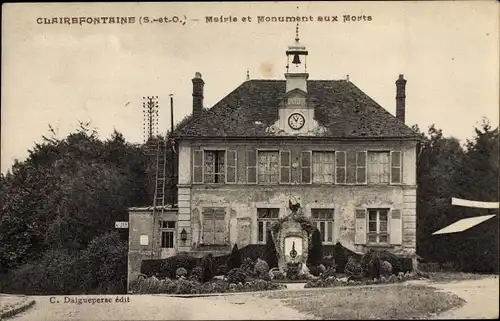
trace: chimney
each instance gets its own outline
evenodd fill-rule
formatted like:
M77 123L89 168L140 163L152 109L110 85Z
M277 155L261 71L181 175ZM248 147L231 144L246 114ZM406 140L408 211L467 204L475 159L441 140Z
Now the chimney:
M193 86L193 94L192 92L193 100L193 118L198 118L201 114L203 107L203 101L204 81L203 81L201 73L197 72L196 71L195 76L192 80Z
M404 79L404 75L400 73L398 80L395 82L396 86L396 118L400 120L401 122L405 123L405 97L406 99L405 90L407 80Z

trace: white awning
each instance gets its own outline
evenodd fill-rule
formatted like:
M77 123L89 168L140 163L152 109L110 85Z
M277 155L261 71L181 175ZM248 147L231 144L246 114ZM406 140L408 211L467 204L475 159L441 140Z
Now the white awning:
M499 207L499 202L489 202L473 201L462 199L456 198L452 198L452 205L468 207L481 208L494 209L498 209Z
M496 215L483 215L485 216L480 216L462 219L444 228L433 233L433 235L442 234L446 234L460 232L464 231L473 227L495 216Z

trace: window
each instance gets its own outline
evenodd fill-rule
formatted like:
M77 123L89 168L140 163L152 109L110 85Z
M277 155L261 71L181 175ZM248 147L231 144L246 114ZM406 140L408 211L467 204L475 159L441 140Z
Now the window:
M193 183L222 184L229 183L237 183L237 150L200 150L193 150Z
M280 174L279 151L258 151L258 183L278 183Z
M273 222L279 218L279 208L258 208L257 211L258 217L257 222L258 220L258 243L267 243L267 231L270 227Z
M323 243L333 243L333 231L334 213L334 209L311 209L311 215L313 221L316 225L321 234Z
M225 183L225 151L204 151L204 183Z
M375 184L388 184L389 182L390 169L389 162L389 158L390 152L368 152L368 183Z
M388 215L389 209L368 209L368 243L388 243Z
M221 245L226 243L225 228L225 208L203 208L203 233L202 240L204 244L214 244Z
M161 221L161 248L174 248L175 242L174 244L175 228L175 221Z
M401 152L399 151L392 151L391 154L391 184L401 184Z
M322 184L330 184L334 183L334 152L313 152L312 155L313 161L312 159L313 171L313 183Z

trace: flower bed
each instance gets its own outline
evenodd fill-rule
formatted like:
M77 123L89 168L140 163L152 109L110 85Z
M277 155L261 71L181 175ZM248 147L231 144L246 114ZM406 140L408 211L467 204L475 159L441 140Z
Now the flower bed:
M130 287L131 292L135 294L196 294L219 293L250 292L285 289L286 285L260 279L248 281L244 283L240 282L236 284L221 280L202 283L195 280L188 280L182 277L177 280L172 280L167 278L163 279L159 279L155 277L148 278L142 278L131 282Z
M423 277L419 275L412 273L404 273L400 272L397 276L393 274L389 277L382 276L378 279L365 279L355 280L350 277L338 278L334 276L330 276L325 278L321 278L310 280L305 284L304 288L324 288L328 287L351 286L367 285L378 284L382 284L399 283L404 282L410 280L416 280L423 279Z

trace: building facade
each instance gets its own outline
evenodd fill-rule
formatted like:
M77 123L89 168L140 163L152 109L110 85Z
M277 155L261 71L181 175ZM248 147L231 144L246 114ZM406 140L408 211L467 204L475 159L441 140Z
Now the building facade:
M418 139L414 131L405 125L405 81L401 74L396 82L396 116L392 115L348 80L310 80L305 63L308 53L297 37L286 52L288 63L284 80L247 80L207 111L202 111L204 82L199 72L193 80L193 120L178 132L178 206L176 214L168 213L173 241L162 239L167 229L157 224L159 258L183 252L189 252L197 256L202 249L229 251L235 242L239 247L266 242L266 229L275 220L286 214L291 199L301 204L304 214L312 218L321 233L324 245L338 242L357 253L365 253L371 246L401 253L414 253L416 248L416 150ZM134 211L144 218L150 217L147 211ZM141 230L134 231L131 223L131 234L140 235Z

